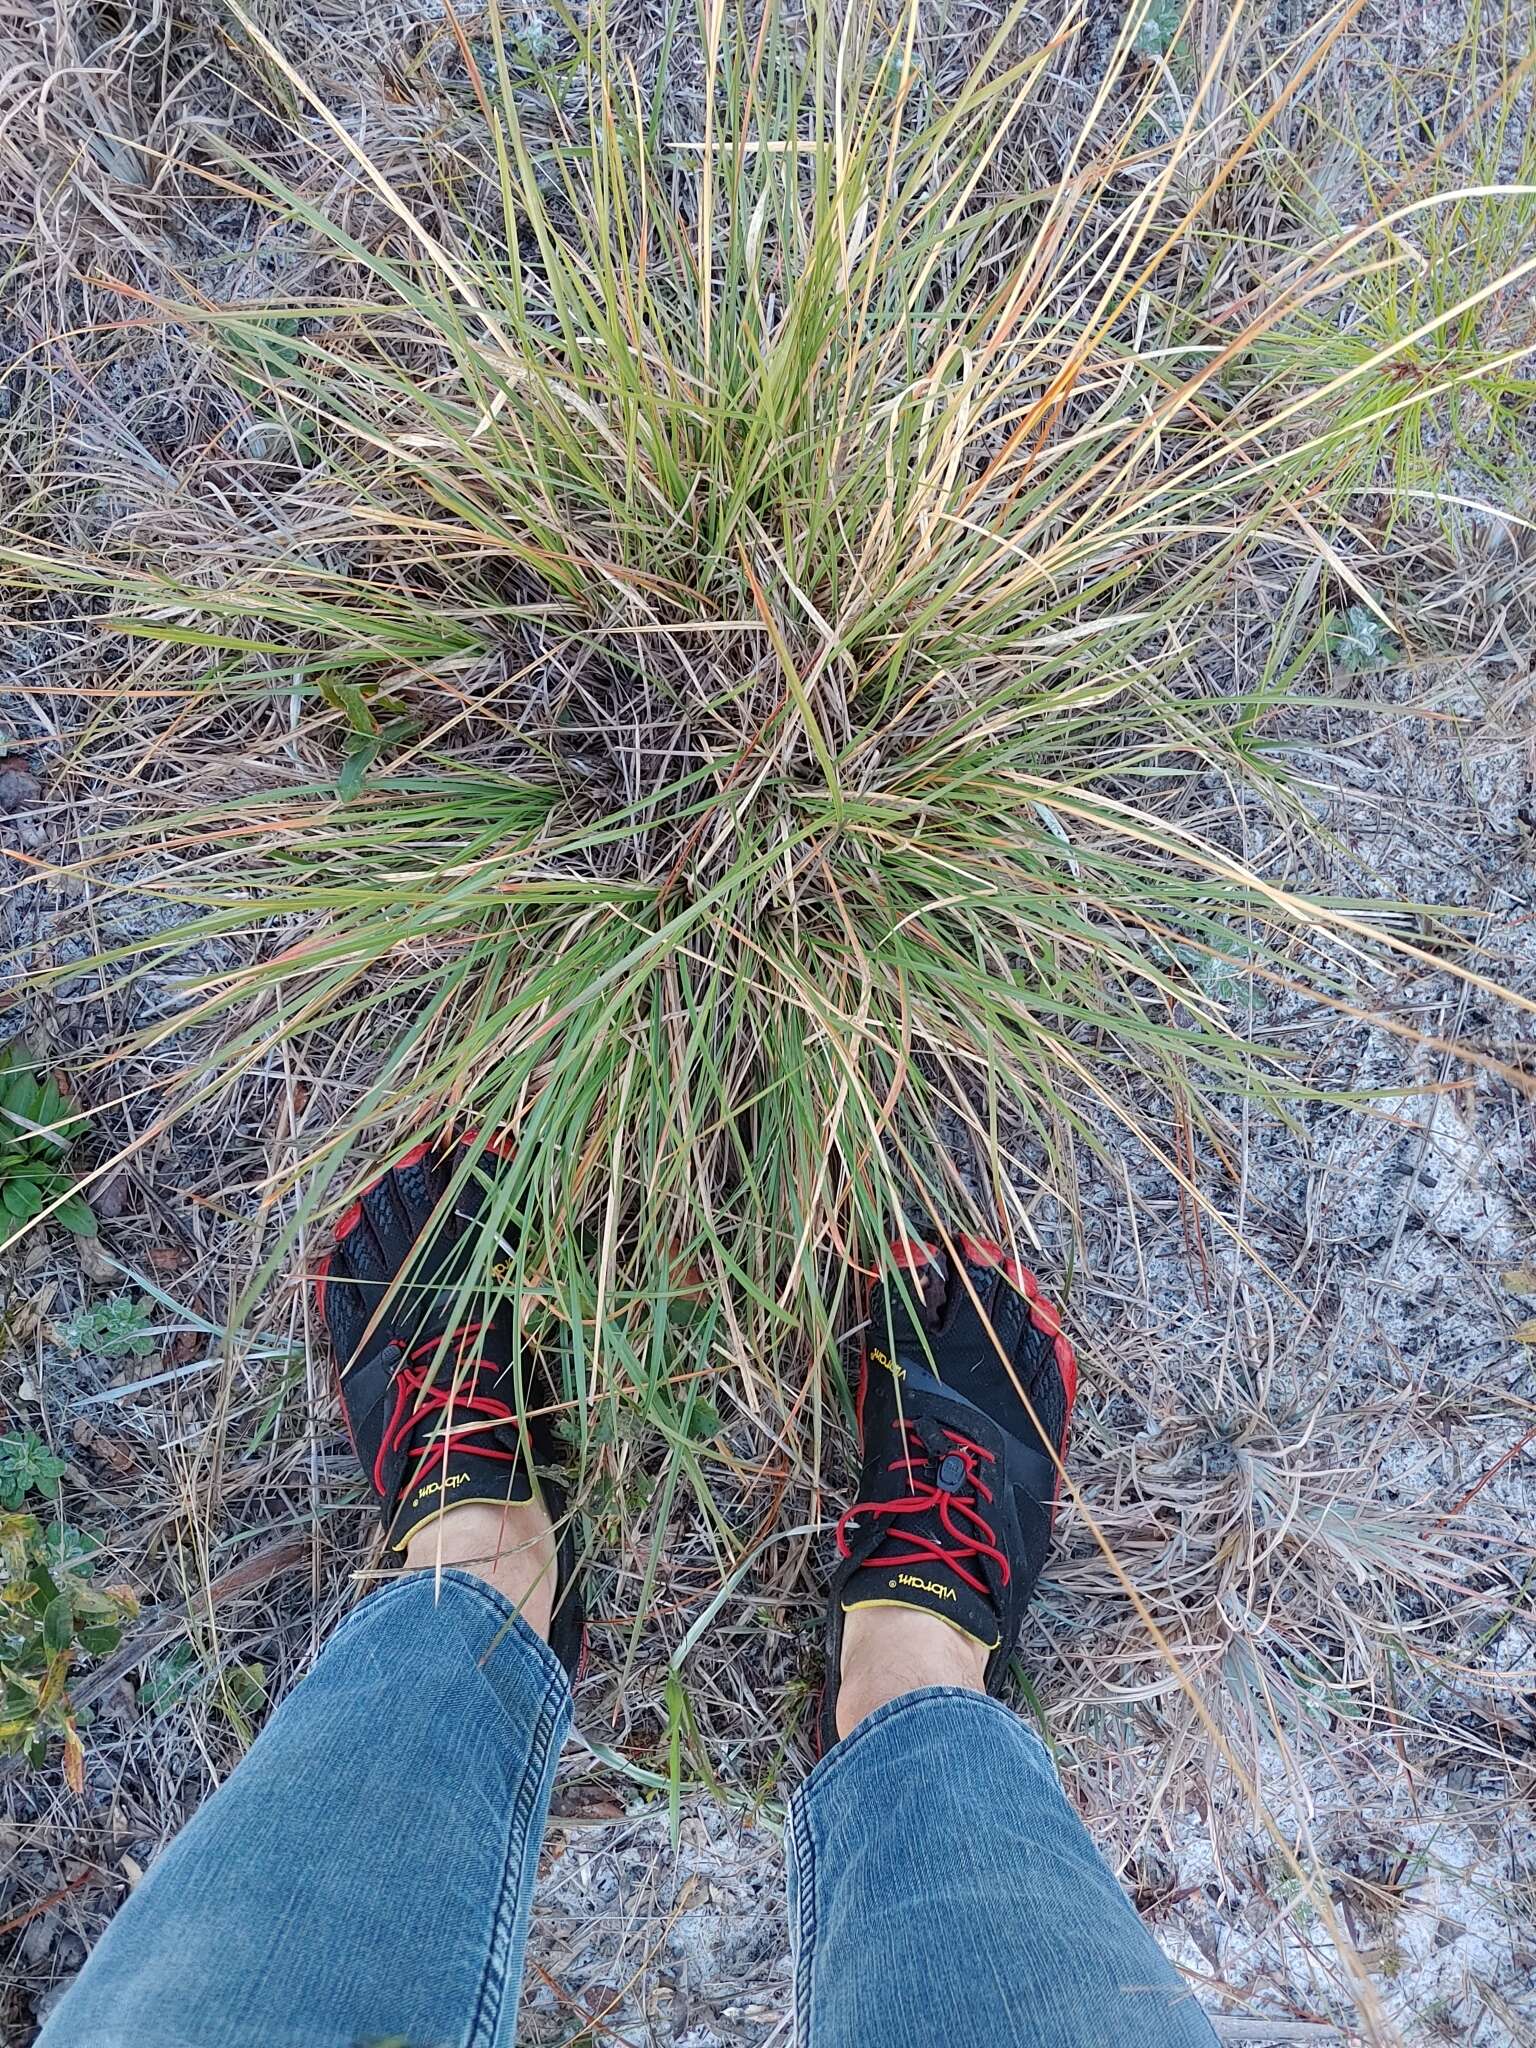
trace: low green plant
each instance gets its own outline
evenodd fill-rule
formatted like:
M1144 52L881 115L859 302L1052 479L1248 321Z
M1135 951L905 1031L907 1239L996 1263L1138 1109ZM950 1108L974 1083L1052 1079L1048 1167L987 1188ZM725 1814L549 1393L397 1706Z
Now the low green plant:
M45 1494L55 1490L67 1467L36 1431L28 1430L0 1435L0 1507L8 1511L18 1510L30 1492Z
M55 1082L25 1050L12 1045L0 1049L0 1227L7 1235L45 1212L80 1236L95 1236L96 1220L86 1200L74 1191L74 1181L64 1165L68 1152L88 1121L84 1113L73 1110Z
M20 1756L34 1766L44 1763L51 1741L62 1740L66 1779L77 1792L83 1785L83 1749L79 1732L81 1718L68 1695L69 1676L82 1657L107 1655L119 1645L123 1624L138 1610L133 1596L123 1588L97 1586L93 1572L101 1541L56 1520L46 1522L26 1506L29 1496L55 1493L65 1466L34 1432L0 1436L0 1756Z
M195 1650L188 1641L180 1641L150 1660L138 1685L136 1697L140 1711L158 1717L173 1710L192 1696L204 1681L204 1670Z
M151 1322L152 1310L143 1297L124 1294L81 1306L59 1327L60 1338L71 1351L110 1360L147 1356L155 1350L158 1339Z
M1354 673L1387 666L1401 654L1399 644L1389 628L1376 614L1363 605L1351 605L1343 614L1328 621L1326 643L1333 659L1345 672Z
M191 1643L181 1641L153 1660L138 1688L137 1698L140 1709L159 1718L206 1693L214 1706L229 1720L243 1740L250 1740L252 1725L267 1705L267 1669L260 1661L236 1661L218 1670L209 1670Z
M1162 57L1175 42L1183 12L1181 0L1149 0L1133 32L1132 45L1137 55L1148 57Z

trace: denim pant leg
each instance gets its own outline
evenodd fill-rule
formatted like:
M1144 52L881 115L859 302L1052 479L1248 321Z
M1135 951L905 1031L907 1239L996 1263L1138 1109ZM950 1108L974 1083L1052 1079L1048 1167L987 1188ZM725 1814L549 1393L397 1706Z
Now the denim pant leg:
M950 2043L1016 2048L1215 2048L1212 2027L1140 1921L1068 1804L1042 1745L1015 1716L989 1697L941 1687L910 1694L879 1709L823 1758L793 1799L789 1835L789 1894L799 2048L950 2048Z
M512 2048L529 1908L555 1764L571 1715L570 1685L556 1657L495 1590L468 1574L404 1576L356 1608L269 1722L243 1762L159 1857L115 1917L40 2035L37 2048L361 2048L362 2043L408 2043L410 2048Z

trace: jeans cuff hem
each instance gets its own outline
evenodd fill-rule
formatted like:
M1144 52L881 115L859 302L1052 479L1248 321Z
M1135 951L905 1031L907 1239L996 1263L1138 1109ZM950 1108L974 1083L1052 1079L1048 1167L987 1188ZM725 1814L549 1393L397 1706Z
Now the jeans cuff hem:
M551 1700L570 1699L570 1676L553 1650L501 1591L476 1574L450 1567L403 1571L360 1603L334 1635L339 1636L367 1614L377 1620L383 1605L419 1601L425 1591L433 1608L476 1604L501 1625L484 1653L487 1660L505 1651L524 1658L532 1658L551 1688Z
M942 1708L947 1714L958 1709L962 1719L976 1712L987 1718L998 1718L1036 1752L1036 1761L1054 1780L1055 1770L1043 1741L1015 1712L991 1696L966 1687L940 1686L915 1689L883 1703L825 1752L795 1792L796 1799L810 1798L822 1783L893 1722L910 1713Z

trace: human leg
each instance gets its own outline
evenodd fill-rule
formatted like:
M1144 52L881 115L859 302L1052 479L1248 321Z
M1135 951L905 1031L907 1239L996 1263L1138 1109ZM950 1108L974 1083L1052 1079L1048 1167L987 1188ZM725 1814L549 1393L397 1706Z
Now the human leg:
M384 2041L416 2048L493 2048L512 2041L533 1876L582 1638L570 1540L547 1432L527 1422L516 1327L504 1302L465 1300L462 1253L472 1215L451 1155L415 1147L342 1218L318 1293L336 1354L347 1421L405 1576L355 1610L272 1718L241 1765L151 1867L44 2028L41 2048L343 2048Z
M1009 1709L977 1690L950 1688L911 1692L882 1705L825 1755L793 1797L787 1855L799 2048L952 2048L1214 2048L1211 2025L1141 1922L1065 1798L1043 1745Z
M993 1246L963 1242L959 1259L932 1244L899 1247L913 1284L876 1295L858 1398L865 1467L858 1500L838 1524L843 1563L833 1583L822 1759L792 1800L787 1869L799 2048L947 2048L947 2043L1053 2048L1213 2048L1213 2029L1140 1921L1064 1796L1043 1744L994 1698L1048 1546L1056 1484L1077 1377L1071 1349L1032 1278Z
M358 1606L273 1716L242 1763L151 1866L42 2030L38 2048L351 2048L386 2040L420 2048L509 2048L514 2038L523 1942L554 1769L571 1714L570 1680L557 1658L501 1592L470 1572L411 1572Z

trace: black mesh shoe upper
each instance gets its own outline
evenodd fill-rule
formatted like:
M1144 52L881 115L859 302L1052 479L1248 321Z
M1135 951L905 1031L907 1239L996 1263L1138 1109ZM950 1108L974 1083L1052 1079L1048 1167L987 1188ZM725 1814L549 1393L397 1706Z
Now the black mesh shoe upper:
M840 1560L831 1589L822 1743L836 1740L835 1705L844 1615L863 1605L897 1605L936 1614L988 1650L987 1685L998 1688L1048 1550L1058 1482L1057 1460L1063 1455L1076 1380L1075 1357L1054 1310L1041 1296L1034 1278L993 1244L960 1238L958 1265L937 1243L897 1247L906 1275L873 1295L857 1400L863 1464L858 1496L836 1527Z
M336 1224L334 1246L317 1273L317 1299L331 1339L342 1403L356 1452L376 1495L390 1546L398 1551L443 1511L472 1501L511 1504L532 1500L536 1485L560 1537L559 1576L551 1644L574 1673L580 1649L581 1615L574 1587L575 1548L563 1491L549 1471L560 1457L549 1417L528 1419L528 1409L549 1404L533 1394L508 1300L476 1270L484 1256L475 1224L490 1158L465 1177L459 1153L439 1145L417 1145L368 1188Z

